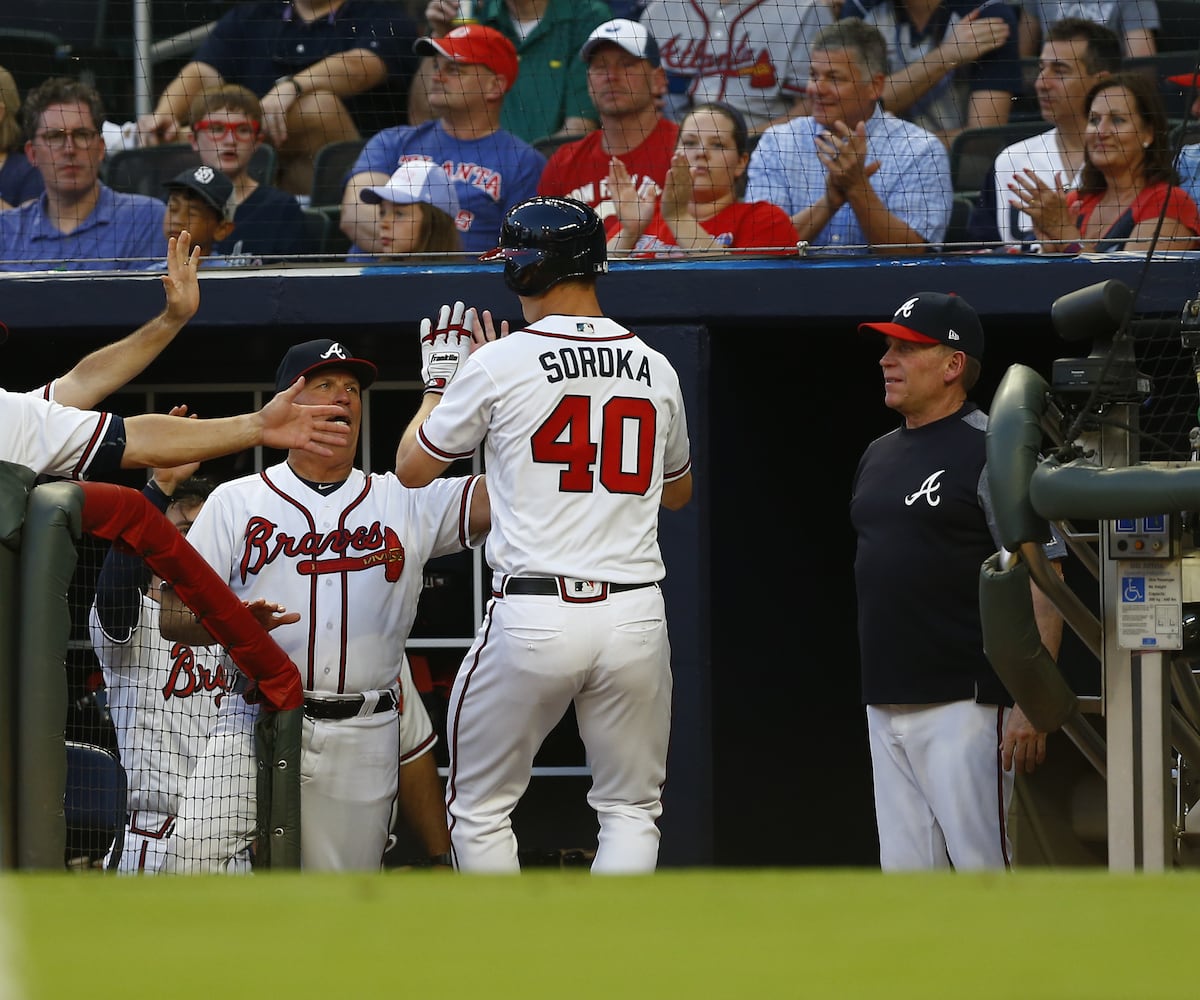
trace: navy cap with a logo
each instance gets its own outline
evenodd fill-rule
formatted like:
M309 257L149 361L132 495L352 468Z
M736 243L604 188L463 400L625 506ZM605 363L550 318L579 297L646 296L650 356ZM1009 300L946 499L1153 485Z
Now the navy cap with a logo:
M347 369L358 378L361 389L366 390L378 376L377 368L372 362L355 357L347 345L328 339L318 339L296 345L289 349L280 363L276 376L276 391L282 391L290 386L302 375L306 377L312 373L326 368L337 367Z
M864 323L857 328L863 332L875 332L886 336L917 343L944 344L980 360L984 351L984 335L978 315L966 301L957 295L934 292L919 292L909 298L899 306L890 322Z

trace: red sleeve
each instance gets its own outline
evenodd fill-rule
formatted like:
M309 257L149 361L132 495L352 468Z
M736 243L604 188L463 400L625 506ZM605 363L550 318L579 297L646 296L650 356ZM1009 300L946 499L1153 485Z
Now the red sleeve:
M1162 212L1164 203L1167 205L1165 217L1178 221L1194 233L1200 234L1200 214L1195 203L1188 193L1179 187L1172 187L1164 183L1159 183L1146 188L1139 196L1135 211L1135 224L1144 221L1157 219Z

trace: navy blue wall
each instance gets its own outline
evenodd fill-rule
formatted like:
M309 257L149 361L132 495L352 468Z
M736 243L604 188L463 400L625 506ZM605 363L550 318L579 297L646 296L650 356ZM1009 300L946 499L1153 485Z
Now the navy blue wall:
M988 338L984 377L975 395L985 406L1008 365L1019 361L1047 373L1053 358L1081 353L1057 337L1048 316L1055 297L1097 281L1118 277L1139 291L1138 312L1177 317L1184 301L1197 295L1195 262L1181 258L1158 260L1145 270L1137 259L1061 260L980 256L855 263L816 260L616 264L599 288L607 313L640 330L680 368L687 394L699 490L692 508L662 517L672 635L677 660L675 729L664 813L663 863L870 865L877 862L865 731L859 703L852 564L853 540L846 513L850 478L865 443L895 423L883 404L876 345L853 332L858 320L886 318L912 292L925 289L958 292L981 312ZM262 381L289 343L322 335L346 338L393 378L417 378L416 323L457 297L517 321L519 307L494 270L456 266L440 268L327 269L205 274L200 315L145 375L150 381ZM0 355L4 387L29 388L68 366L87 349L128 331L159 309L163 298L157 276L0 278L0 316L12 332Z

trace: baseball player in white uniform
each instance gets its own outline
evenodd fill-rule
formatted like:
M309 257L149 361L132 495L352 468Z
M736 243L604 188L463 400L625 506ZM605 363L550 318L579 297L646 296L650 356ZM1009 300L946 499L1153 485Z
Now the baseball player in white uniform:
M691 106L709 102L725 102L740 110L755 134L770 125L787 119L793 112L793 103L805 97L810 71L810 44L823 29L835 21L831 8L825 0L653 0L639 18L657 41L669 82L668 109L672 118L680 120Z
M305 697L301 760L301 864L307 870L379 870L386 845L400 759L405 763L399 784L401 809L435 860L449 848L441 786L430 750L436 738L411 678L403 648L414 621L426 560L479 544L489 524L487 495L479 476L442 479L422 489L407 489L391 474L367 474L353 467L362 413L362 393L376 377L376 367L333 340L315 340L291 348L280 365L276 384L291 384L300 374L310 379L301 400L333 404L351 433L346 444L327 460L293 450L279 466L218 486L193 526L188 541L247 604L301 671ZM218 739L238 756L219 773L217 756L207 750L179 820L174 871L224 867L253 837L254 755L247 750L247 717L219 722ZM239 794L238 817L205 815L202 804L219 790L200 787L211 775ZM193 643L213 642L198 624L185 623L174 637ZM167 606L180 606L172 594Z
M540 197L511 208L501 229L501 246L480 259L505 261L505 281L520 297L527 326L466 354L467 332L475 318L443 307L436 332L423 323L423 346L434 351L424 403L397 450L397 476L409 486L430 482L453 461L470 455L483 443L494 521L485 552L494 574L488 610L453 685L449 709L450 771L446 796L455 864L462 871L515 872L520 862L509 816L528 785L534 754L573 702L594 780L588 798L601 824L593 872L652 872L657 864L660 816L670 724L672 679L664 602L658 583L665 574L657 540L659 506L678 509L691 497L690 447L679 378L666 357L602 314L595 293L596 276L607 269L604 225L592 209L573 199Z
M220 656L162 639L159 629L159 580L152 577L148 591L144 586L145 569L141 557L113 546L107 555L97 582L97 594L89 616L90 637L103 672L120 755L128 779L128 816L118 871L154 873L160 868L171 836L185 783L197 760L232 677ZM185 535L212 488L211 481L194 477L196 463L155 471L143 494Z
M345 442L347 427L327 421L338 412L336 407L294 404L302 385L289 386L257 413L217 419L193 420L169 414L145 414L127 418L108 413L74 408L90 408L142 371L194 314L200 302L196 272L200 258L198 250L190 251L190 235L184 232L168 241L167 274L162 279L168 302L164 312L127 337L90 354L65 375L28 394L14 394L0 388L0 460L23 465L40 474L73 478L102 478L120 468L168 467L215 457L264 444L278 448L302 448L319 455L331 454L327 446ZM8 334L0 325L0 341Z

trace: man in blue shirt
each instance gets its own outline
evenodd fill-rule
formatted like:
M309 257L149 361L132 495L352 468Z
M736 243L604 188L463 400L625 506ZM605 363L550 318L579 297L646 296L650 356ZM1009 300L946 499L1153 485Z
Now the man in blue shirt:
M376 256L383 252L378 230L378 208L361 201L363 189L384 185L403 162L417 160L431 161L444 169L454 184L459 206L456 221L464 252L480 253L493 248L505 214L514 205L535 194L546 158L524 141L500 127L501 108L518 77L518 51L502 33L478 23L456 27L448 35L420 39L416 45L417 54L433 56L433 70L428 79L428 100L437 118L417 126L399 126L384 130L369 140L350 172L341 203L340 226L353 243L349 259L360 253Z
M108 270L157 268L164 250L163 223L164 203L144 195L115 192L99 182L99 169L106 150L99 126L104 122L103 106L95 89L71 78L51 78L28 93L23 109L26 154L44 179L45 190L41 197L15 210L0 212L0 270Z
M879 30L857 19L842 20L821 32L813 44L808 100L812 114L771 127L762 134L749 162L746 201L766 200L781 206L791 217L799 238L814 247L844 253L869 251L893 255L920 253L943 238L953 202L947 150L935 135L885 112L880 105L886 70L886 44Z

